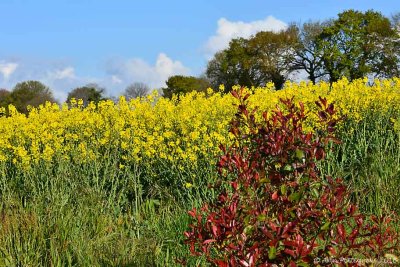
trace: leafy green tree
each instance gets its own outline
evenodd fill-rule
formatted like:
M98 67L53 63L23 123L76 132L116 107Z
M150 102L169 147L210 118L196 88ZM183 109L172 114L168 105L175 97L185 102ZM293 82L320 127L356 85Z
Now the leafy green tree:
M28 112L28 106L36 107L48 101L51 102L56 102L51 91L47 86L42 83L38 81L34 81L26 81L16 84L9 96L12 104L16 107L18 111L27 114Z
M267 31L265 32L260 32L248 39L241 38L233 39L230 43L228 48L217 53L212 60L209 61L206 72L207 77L209 78L214 88L217 88L220 84L224 84L227 91L231 90L232 86L238 84L244 86L263 86L269 82L273 82L276 88L281 89L291 70L290 65L294 58L294 48L297 42L295 27L289 27L288 29L277 33Z
M11 95L10 91L9 91L5 89L0 89L0 107L5 107L11 103Z
M202 77L184 76L180 75L176 75L168 78L166 82L167 87L162 89L164 97L169 98L170 98L174 95L184 94L193 91L203 92L207 90L210 86L210 84L207 79L206 79Z
M252 65L252 76L255 82L254 86L261 86L272 81L277 89L281 89L288 78L291 71L290 65L293 61L295 57L295 48L298 42L297 35L297 30L294 26L290 26L287 30L276 33L267 31L257 33L254 37L249 40L249 45L248 47L251 58L250 64Z
M209 78L214 89L218 88L221 84L225 85L225 90L230 91L233 86L238 84L250 86L254 85L251 67L252 67L250 54L248 52L248 40L243 38L232 39L228 48L215 54L214 58L209 61L206 72L207 77Z
M391 24L390 20L378 12L372 11L363 12L351 10L347 10L339 14L337 19L333 21L332 25L325 27L318 37L318 45L322 52L322 58L326 72L328 73L330 83L335 82L344 76L351 80L364 77L371 74L377 77L385 77L393 75L393 71L397 66L397 57L394 53L393 46L395 43L396 33Z
M67 102L70 102L72 98L76 99L77 100L82 99L83 101L83 105L86 106L91 102L93 101L93 102L97 103L102 100L105 100L104 93L105 93L105 89L100 87L96 84L88 84L88 85L81 87L76 88L74 89L70 92L69 93L67 97Z

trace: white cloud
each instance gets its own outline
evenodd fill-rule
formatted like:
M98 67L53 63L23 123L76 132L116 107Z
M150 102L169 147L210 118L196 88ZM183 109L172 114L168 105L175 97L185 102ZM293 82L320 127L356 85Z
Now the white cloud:
M116 75L112 75L111 78L112 83L115 84L121 84L123 81Z
M145 61L139 58L127 59L128 60L120 59L113 59L108 62L107 67L107 72L110 76L111 82L120 84L123 82L129 83L136 82L142 82L155 89L165 86L165 82L171 75L186 75L190 74L190 70L181 63L180 61L174 60L169 57L164 53L160 53L158 56L154 65L152 65Z
M238 37L248 38L253 35L260 31L279 31L285 29L288 25L282 21L277 19L272 16L267 16L264 20L260 20L248 22L238 21L230 21L226 18L222 18L218 20L218 27L215 35L211 36L207 42L205 46L205 51L208 57L221 50L226 48L229 44L230 40L234 38L240 38Z
M53 72L50 72L49 75L50 79L58 80L67 79L73 79L77 76L75 76L75 71L73 67L66 67L62 69L58 69Z
M5 80L8 80L10 76L14 73L18 66L18 64L16 63L7 63L3 62L1 63L0 64L0 72Z
M0 88L4 88L11 90L19 82L30 80L36 80L41 82L48 86L49 86L57 100L61 101L65 101L68 93L72 89L86 84L97 79L89 77L80 76L75 73L75 68L68 62L60 60L46 60L34 58L17 58L13 60L0 59Z

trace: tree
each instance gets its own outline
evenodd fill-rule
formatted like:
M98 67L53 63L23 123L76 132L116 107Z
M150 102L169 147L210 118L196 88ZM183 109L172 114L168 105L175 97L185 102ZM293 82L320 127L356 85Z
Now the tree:
M216 54L212 60L208 63L206 74L215 89L221 84L224 84L228 92L232 86L238 84L244 86L263 86L270 81L274 83L276 88L281 89L290 72L289 63L293 60L294 54L294 48L297 41L295 27L289 27L288 29L277 33L267 31L265 32L260 32L248 39L241 38L233 39L230 43L228 48Z
M5 89L0 89L0 107L4 107L8 106L11 102L11 92Z
M105 89L100 87L96 84L88 84L88 85L81 87L76 88L71 91L68 95L67 100L67 102L70 102L72 98L77 99L75 100L82 99L83 101L83 106L87 106L89 103L93 101L93 102L97 103L100 101L105 99L103 95L105 91Z
M26 81L19 83L15 86L10 94L10 98L11 102L16 108L19 111L26 114L28 113L28 106L36 107L48 101L51 102L56 102L50 89L42 83L38 81L34 81Z
M205 92L210 86L210 84L208 80L204 78L200 77L201 78L190 76L175 75L168 78L166 82L167 87L162 89L164 97L169 98L170 98L174 95L177 95L187 93L192 91Z
M247 49L248 45L248 40L243 38L232 39L228 48L217 53L211 61L209 61L206 72L206 76L209 78L214 89L217 89L221 84L225 85L225 90L230 91L233 86L238 84L250 86L254 84L252 77L251 64L251 59Z
M318 36L322 33L324 27L328 26L329 22L307 22L302 25L297 27L298 40L297 45L295 48L295 56L291 64L291 70L296 71L301 70L306 72L310 81L315 84L317 80L325 76L327 73L324 68L322 57L322 50L318 45L316 40Z
M149 88L146 84L138 82L135 82L127 87L125 90L124 95L127 100L134 99L132 98L142 97L147 95L150 89Z
M378 12L371 11L363 12L348 10L339 14L337 19L333 21L332 25L324 28L317 38L318 45L322 52L322 58L326 72L328 73L330 83L335 82L344 76L351 80L364 77L371 74L377 77L385 77L393 75L393 69L397 68L397 63L398 59L394 53L393 47L396 36L396 32L392 27L389 19Z
M212 88L217 89L220 85L224 85L226 91L230 91L232 87L236 84L238 84L238 80L232 72L228 71L228 60L227 49L222 51L218 52L214 55L214 58L209 61L207 65L206 74L207 78L211 81Z
M290 65L293 61L295 57L295 48L298 42L297 35L297 30L294 26L290 26L287 30L276 33L268 31L257 33L254 37L249 40L249 52L251 56L250 64L252 64L254 81L256 81L255 86L262 86L269 82L274 82L276 89L281 89L288 78L288 76L291 71Z

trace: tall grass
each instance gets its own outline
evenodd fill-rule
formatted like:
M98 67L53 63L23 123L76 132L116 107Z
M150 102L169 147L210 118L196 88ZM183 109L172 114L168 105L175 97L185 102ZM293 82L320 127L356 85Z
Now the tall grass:
M383 114L371 111L364 119L358 122L348 120L342 125L342 129L338 132L338 136L342 143L334 147L332 152L328 155L328 160L324 162L321 168L325 174L337 177L343 177L354 192L353 199L365 213L380 214L394 211L400 214L400 199L398 195L400 191L400 132L394 129L393 123L400 118L397 114L391 112Z
M60 163L42 163L25 172L4 165L0 173L0 266L173 266L177 264L176 260L188 258L188 251L183 242L183 234L190 220L185 212L192 206L199 206L203 200L212 195L212 190L207 189L207 181L215 180L214 164L204 164L197 170L191 168L179 169L161 162L153 166L135 165L119 170L117 161L111 156L101 160L79 165ZM191 181L191 187L185 188L187 181Z

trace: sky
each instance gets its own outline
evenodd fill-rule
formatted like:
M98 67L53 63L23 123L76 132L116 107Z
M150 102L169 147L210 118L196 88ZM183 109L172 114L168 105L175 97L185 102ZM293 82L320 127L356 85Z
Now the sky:
M204 73L208 62L217 51L226 48L232 38L243 37L247 38L259 31L266 30L278 31L285 28L291 22L303 22L336 18L338 13L348 9L364 11L373 9L388 17L400 11L400 0L311 0L307 1L293 0L268 1L254 0L239 1L233 0L196 0L190 1L166 0L149 0L145 1L131 0L0 0L0 88L12 90L16 83L27 80L39 80L51 88L58 101L65 101L68 92L77 87L91 83L95 83L105 88L108 95L119 96L127 86L135 81L145 83L153 89L165 86L165 82L171 75L189 75L198 76Z

